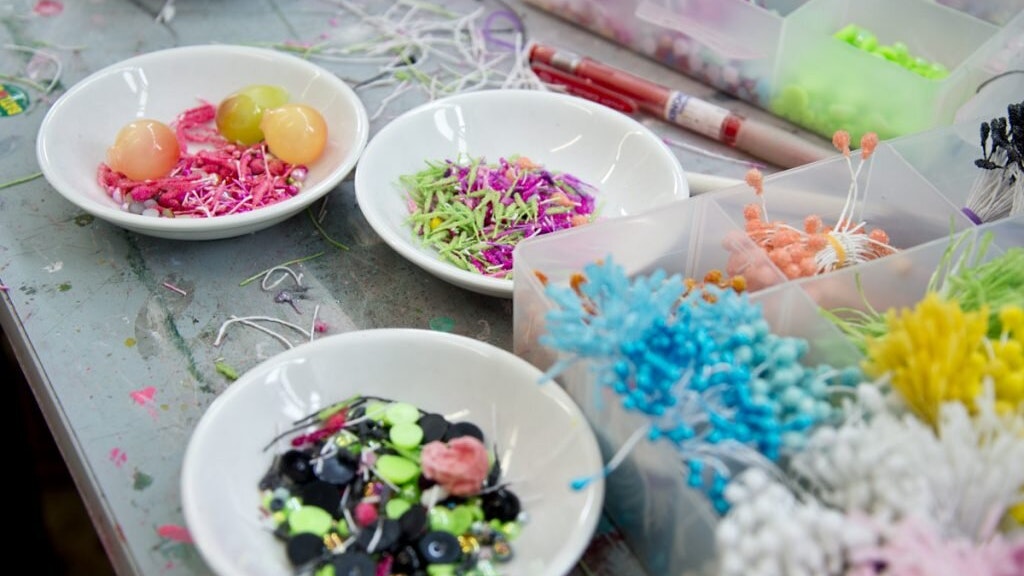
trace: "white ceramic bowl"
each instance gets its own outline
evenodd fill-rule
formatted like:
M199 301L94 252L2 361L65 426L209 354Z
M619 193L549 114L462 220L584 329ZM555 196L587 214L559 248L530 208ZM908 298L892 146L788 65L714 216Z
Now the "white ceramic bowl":
M398 253L431 274L463 288L488 295L512 298L512 280L492 278L462 269L439 258L437 252L417 239L407 221L409 210L398 177L423 171L427 162L482 157L488 162L496 162L501 158L520 154L553 171L567 172L596 187L600 220L639 213L690 195L685 174L675 155L657 135L634 119L599 104L561 93L527 90L489 90L452 96L417 107L387 124L370 141L355 173L355 189L359 206L370 225Z
M42 172L51 185L69 201L98 218L142 234L182 240L204 240L237 236L265 228L295 215L338 185L352 171L368 140L369 124L365 107L351 88L331 72L300 58L274 50L230 45L202 45L167 49L139 55L97 71L74 85L54 103L42 122L37 139L37 157ZM291 101L309 104L322 113L328 125L328 145L323 155L310 166L305 186L294 198L245 213L207 218L165 218L133 214L120 208L97 183L97 169L122 126L138 118L150 118L169 123L179 114L204 100L215 104L233 92L252 84L278 85L289 91Z
M411 329L376 329L335 335L291 349L263 362L245 374L212 403L194 430L185 454L181 484L184 514L189 531L204 559L221 576L279 576L293 573L282 544L260 522L258 483L282 448L263 449L278 431L291 429L293 421L359 392L411 403L422 409L446 415L452 421L471 421L480 427L489 441L496 442L505 475L530 518L512 544L515 558L500 569L503 576L562 576L570 571L592 538L603 505L604 483L599 481L579 492L570 489L570 480L598 472L603 464L594 434L577 406L555 382L539 383L541 372L519 357L481 341L448 333Z

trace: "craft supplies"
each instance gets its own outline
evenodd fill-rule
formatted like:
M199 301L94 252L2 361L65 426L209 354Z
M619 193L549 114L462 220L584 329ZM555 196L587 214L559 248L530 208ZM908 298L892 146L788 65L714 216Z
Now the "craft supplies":
M909 48L905 43L897 41L889 45L881 44L871 31L854 24L850 24L835 32L834 37L854 47L885 59L926 78L941 80L949 75L948 69L940 63L929 61L911 54Z
M1019 439L1024 430L1024 422L1019 415L998 415L991 397L979 395L973 417L962 402L943 403L935 429L909 414L894 412L877 404L866 417L857 416L835 427L823 426L812 434L808 446L792 458L788 471L797 482L789 485L766 477L760 470L750 469L734 481L735 489L727 492L733 506L716 529L723 576L769 573L832 575L861 574L867 575L960 574L1007 576L1024 571L1024 535L1002 522L1020 498L1024 480L1024 445Z
M895 5L889 0L767 0L758 3L741 0L623 0L613 3L596 0L527 0L531 4L651 58L702 83L774 113L826 138L838 129L848 130L856 143L864 132L875 131L884 140L947 124L983 80L1020 67L1020 40L1024 35L1024 11L1018 1L1000 2L999 17L988 22L925 0L907 0ZM847 26L855 22L859 32L870 30L874 51L855 49L834 37ZM927 22L920 32L911 34L898 23ZM936 77L914 73L914 68Z
M806 341L772 334L760 308L747 300L742 280L733 279L730 287L723 289L721 273L709 273L699 291L697 280L665 275L664 271L630 277L609 257L600 263L590 264L566 286L547 284L545 292L557 306L547 313L541 343L559 352L562 357L546 373L554 379L576 362L587 361L598 386L611 388L620 397L623 408L644 414L649 420L647 427L637 432L653 442L666 442L675 447L688 473L688 486L704 491L719 514L727 510L726 490L734 467L761 466L771 471L782 456L801 448L813 427L836 418L839 413L832 394L854 383L858 374L822 365L810 369L799 362L808 349ZM585 487L586 479L575 486Z
M408 198L409 224L415 234L423 243L436 249L441 258L465 270L497 278L511 278L514 247L521 240L586 224L597 217L595 188L572 175L543 167L522 156L512 156L491 164L481 157L462 162L450 160L438 162L427 161L427 168L417 173L404 175L399 179Z
M870 132L861 139L861 153L855 169L851 158L850 135L844 131L837 131L833 137L834 146L843 153L849 170L850 180L846 201L834 224L826 225L820 215L810 214L805 218L801 229L780 221L769 220L763 174L757 169L748 170L746 181L761 202L747 204L744 209L745 229L747 236L768 255L772 263L790 279L822 274L886 256L896 251L889 243L888 234L880 228L869 228L867 222L859 221L857 214L863 211L861 205L864 201L860 191L859 176L865 164L871 157L878 143L877 136ZM757 274L748 274L749 258L741 249L733 249L727 269L730 274L746 274L756 280Z
M288 559L298 573L365 574L379 576L391 574L501 574L501 564L513 558L513 543L525 518L519 498L503 481L500 461L492 458L482 431L469 421L453 422L439 414L424 412L411 404L377 397L355 396L329 406L295 422L295 427L274 438L271 446L286 442L258 487L262 494L262 511L276 536L285 543Z
M276 45L277 49L299 53L304 58L366 66L365 75L345 79L360 91L384 93L377 108L370 113L370 120L385 119L396 101L423 103L451 95L488 89L544 89L545 85L534 75L523 55L526 38L525 26L516 12L502 5L497 9L486 7L484 3L467 1L441 4L424 1L407 1L384 4L362 0L341 0L335 4L340 12L335 25L313 45L292 44Z
M113 144L107 151L107 164L113 171L122 173L131 180L139 181L160 179L166 177L178 162L180 153L179 144L174 132L164 123L149 119L142 119L130 122L120 129Z
M100 164L97 177L104 190L124 209L142 215L171 217L209 217L246 212L283 201L298 194L306 178L307 166L288 163L276 157L261 143L245 146L228 143L214 125L216 109L212 104L205 103L181 113L169 127L148 121L131 125L126 137L120 137L112 150L110 159L114 164ZM172 150L175 154L169 174L157 175L169 162ZM135 178L118 170L114 166L131 170ZM316 146L295 141L292 146ZM190 146L199 148L193 152Z
M978 313L986 317L986 334L991 339L1000 339L1003 329L1000 313L1006 307L1024 307L1024 248L1015 245L998 254L990 253L993 233L987 232L975 241L965 232L950 239L939 264L931 275L923 295L934 294L941 302L955 303L960 312ZM888 331L885 311L877 310L865 301L863 309L848 307L823 310L823 314L839 327L862 351L866 351L868 339L882 337Z
M267 85L252 85L244 88L221 100L217 107L216 118L217 129L224 138L237 144L247 146L255 144L265 138L261 128L261 122L265 111L284 105L289 99L289 93L279 86Z
M975 166L983 171L975 180L962 212L976 224L993 221L1009 216L1024 213L1024 101L1007 105L1007 116L980 123L980 134L981 158L975 159Z
M288 163L299 165L308 165L316 161L322 154L327 144L328 128L322 116L314 107L300 103L289 103L267 110L264 114L260 124L260 129L264 134L268 150L275 156Z
M109 195L125 209L146 215L173 217L208 217L245 212L281 201L297 194L311 165L323 154L327 141L327 126L321 113L307 104L288 102L288 92L279 86L250 85L228 96L216 106L206 103L183 112L169 126L159 121L144 119L131 122L121 129L107 155L107 162L99 167L98 180ZM193 154L188 149L190 144L203 146Z
M535 44L530 48L529 57L531 62L550 67L579 79L568 84L570 92L602 103L611 102L616 109L628 111L629 107L621 102L632 103L633 107L679 125L701 135L737 148L768 162L787 168L803 165L831 156L832 152L798 135L771 125L750 120L719 106L691 95L659 85L625 71L608 66L589 58L541 44ZM547 78L560 83L563 76L549 74Z

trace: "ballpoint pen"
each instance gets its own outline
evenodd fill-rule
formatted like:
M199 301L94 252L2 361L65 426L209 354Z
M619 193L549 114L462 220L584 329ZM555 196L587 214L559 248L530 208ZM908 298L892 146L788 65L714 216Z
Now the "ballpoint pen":
M782 168L791 168L834 156L837 152L770 124L753 121L720 106L571 52L535 43L530 49L529 58L532 68L543 81L565 86L570 93L605 104L626 113L640 111L654 115L694 132L736 148Z

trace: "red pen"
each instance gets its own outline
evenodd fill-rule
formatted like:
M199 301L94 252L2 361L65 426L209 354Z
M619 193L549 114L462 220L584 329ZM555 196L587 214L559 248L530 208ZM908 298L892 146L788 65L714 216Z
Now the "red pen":
M598 85L584 78L567 73L548 65L540 63L534 63L530 66L540 79L547 83L560 85L566 88L568 93L602 104L626 114L634 114L638 109L637 102L628 97Z
M654 115L692 131L741 150L761 159L784 168L791 168L835 156L835 151L808 141L792 133L772 125L753 121L720 106L658 84L574 53L535 43L530 50L529 59L534 70L543 69L548 77L538 72L542 80L567 86L569 92L602 103L608 99L607 93L617 94L621 101L633 102L638 110ZM559 75L552 73L551 68L563 74Z

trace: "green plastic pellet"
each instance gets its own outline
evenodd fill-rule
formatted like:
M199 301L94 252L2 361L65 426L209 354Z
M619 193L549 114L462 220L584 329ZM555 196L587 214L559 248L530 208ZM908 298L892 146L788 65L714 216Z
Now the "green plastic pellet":
M460 505L451 510L451 526L450 530L453 534L460 535L465 534L470 528L474 520L472 509L468 506Z
M510 541L516 539L521 533L522 528L520 524L515 521L511 521L503 524L501 531Z
M427 574L430 576L456 576L456 566L452 564L432 564L427 567Z
M400 487L398 497L411 502L419 502L421 497L421 491L417 484L407 484Z
M336 576L334 568L331 563L326 563L316 570L315 576Z
M835 37L848 43L852 44L860 32L859 27L853 24L848 24L848 25L836 32Z
M412 507L412 503L410 501L399 498L391 498L385 506L385 513L388 519L396 519L396 520Z
M414 423L418 421L420 416L419 410L412 404L401 402L397 402L388 406L385 416L385 422L392 426L399 424Z
M428 520L431 530L439 531L443 531L458 535L462 533L455 532L454 528L455 520L452 511L442 506L434 506L429 509L428 516Z
M291 534L306 533L311 533L321 536L325 535L331 528L333 524L333 519L331 515L321 508L314 506L303 506L297 510L292 511L288 518Z
M389 405L386 403L378 401L370 401L366 403L365 414L369 419L380 422L384 420Z
M397 455L385 454L378 458L376 464L376 471L380 476L394 484L401 486L415 479L420 474L420 468L416 463L406 458Z
M335 529L339 536L346 538L351 535L351 531L347 522L343 520L336 523Z
M413 423L401 423L392 426L389 430L389 436L392 443L398 448L413 449L419 446L423 438L423 431L421 427Z

